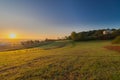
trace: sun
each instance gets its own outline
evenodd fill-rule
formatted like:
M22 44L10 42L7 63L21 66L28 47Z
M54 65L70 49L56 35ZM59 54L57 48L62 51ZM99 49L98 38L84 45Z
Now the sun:
M16 38L16 34L12 33L10 35L9 33L9 38L13 39Z

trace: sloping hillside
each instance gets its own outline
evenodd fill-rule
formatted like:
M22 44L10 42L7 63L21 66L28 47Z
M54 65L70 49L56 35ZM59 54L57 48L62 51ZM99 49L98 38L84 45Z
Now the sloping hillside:
M60 42L52 43L48 45L35 48L19 50L14 51L0 52L0 80L95 80L93 79L100 80L119 80L120 78L120 54L119 52L109 50L104 48L104 46L109 45L113 45L108 41L100 41L80 42L67 42L69 41L65 42ZM60 47L53 47L56 46L63 45L63 43L65 44L64 46ZM51 48L52 46L52 50Z

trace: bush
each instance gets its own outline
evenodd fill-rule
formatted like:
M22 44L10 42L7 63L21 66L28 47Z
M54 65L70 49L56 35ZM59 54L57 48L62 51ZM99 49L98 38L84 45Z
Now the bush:
M115 38L112 42L114 44L120 44L120 36L119 36Z

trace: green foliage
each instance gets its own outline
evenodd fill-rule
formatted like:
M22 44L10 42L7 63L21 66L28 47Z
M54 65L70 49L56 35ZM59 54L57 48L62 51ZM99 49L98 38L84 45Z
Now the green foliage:
M72 32L71 35L71 39L75 41L80 40L78 38L78 34L76 32Z
M71 39L74 41L84 41L97 40L109 40L113 39L117 36L120 36L120 29L103 29L99 30L94 30L83 32L75 33L77 32L72 32L71 35ZM104 32L105 32L105 33L104 34Z
M120 44L120 36L117 37L111 42L115 44Z
M84 32L82 33L78 33L78 39L81 40L85 40L86 36L86 33Z

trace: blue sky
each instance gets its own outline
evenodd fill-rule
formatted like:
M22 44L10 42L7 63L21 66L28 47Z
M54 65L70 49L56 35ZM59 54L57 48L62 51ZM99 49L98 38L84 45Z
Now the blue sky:
M44 37L53 38L61 37L67 35L68 35L73 31L78 31L76 32L87 30L97 29L108 28L120 28L120 0L0 0L0 24L1 32L4 33L0 35L3 39L4 37L4 36L12 32L18 34L19 36L19 38L46 38ZM32 36L27 36L30 35Z

